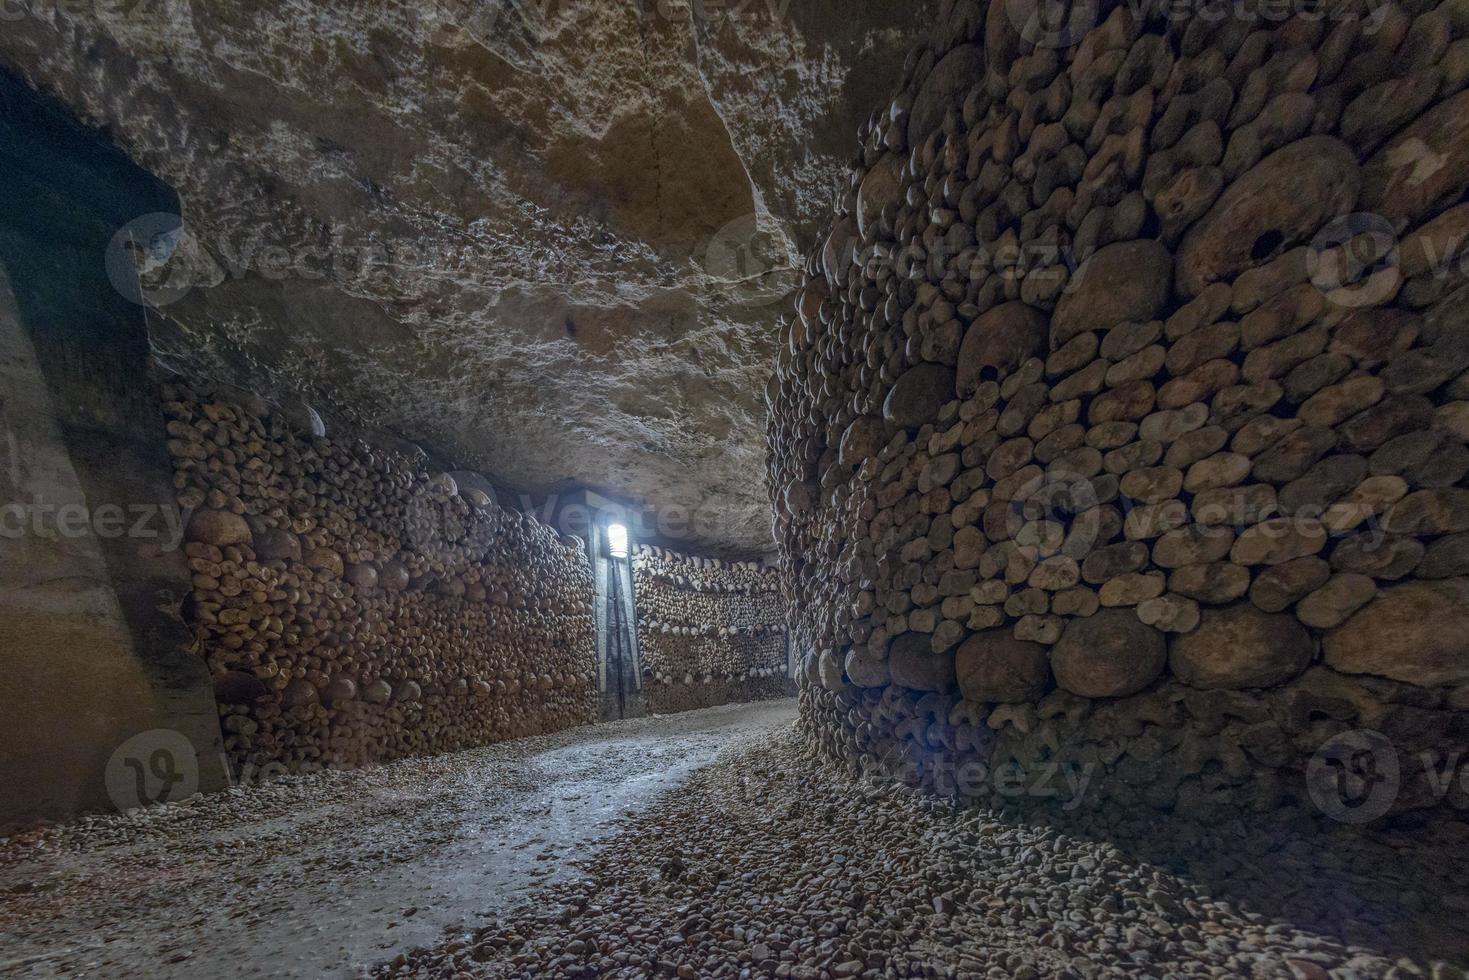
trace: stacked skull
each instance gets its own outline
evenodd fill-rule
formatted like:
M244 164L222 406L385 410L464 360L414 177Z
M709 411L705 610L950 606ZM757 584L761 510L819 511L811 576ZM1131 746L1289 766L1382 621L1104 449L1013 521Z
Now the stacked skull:
M1405 764L1388 809L1469 805L1469 611L1469 268L1459 252L1469 229L1469 9L1455 3L1350 4L1283 17L1245 5L1224 13L1076 4L1054 30L1034 4L957 1L908 61L898 96L862 127L860 154L785 324L768 393L770 487L802 678L802 729L823 754L943 789L966 763L1036 767L1059 760L1100 767L1099 796L1201 813L1313 799L1334 770L1309 764L1339 734L1366 728L1386 735Z
M777 570L751 561L733 562L711 557L679 554L666 549L640 546L633 556L634 589L638 616L638 640L645 680L644 699L654 712L668 713L738 701L788 695L784 609Z
M410 755L447 751L589 723L595 714L591 565L580 542L494 503L481 476L428 472L424 455L376 450L361 440L327 439L314 412L299 418L234 389L178 382L165 385L163 399L179 505L189 517L186 546L194 586L184 609L215 681L227 749L237 772L272 765L295 771L323 766L358 766Z

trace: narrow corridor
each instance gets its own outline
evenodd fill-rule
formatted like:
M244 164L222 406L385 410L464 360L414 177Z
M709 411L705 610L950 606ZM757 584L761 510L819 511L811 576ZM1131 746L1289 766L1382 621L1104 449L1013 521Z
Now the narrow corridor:
M435 942L446 928L473 927L482 915L507 912L534 887L566 877L569 859L588 857L622 817L636 814L731 746L764 737L793 718L794 702L779 701L613 723L357 772L325 772L124 815L94 817L40 834L0 842L0 975L40 977L207 976L225 967L235 976L305 977L354 975L396 951Z

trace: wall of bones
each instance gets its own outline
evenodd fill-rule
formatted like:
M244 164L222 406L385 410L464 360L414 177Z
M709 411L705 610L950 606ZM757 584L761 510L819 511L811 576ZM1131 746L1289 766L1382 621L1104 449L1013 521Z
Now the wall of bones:
M183 609L213 677L227 751L236 770L275 764L294 771L319 766L358 766L408 755L446 751L589 723L596 717L591 568L583 544L519 513L498 508L477 475L430 473L423 455L381 450L353 438L328 437L309 408L287 413L231 389L175 382L164 386L163 399L178 502L190 519L185 537L193 588Z
M654 712L667 713L733 702L789 695L791 689L786 669L786 636L778 573L755 562L736 562L680 554L665 549L639 546L633 556L634 589L638 619L638 640L645 680L643 701Z
M949 791L993 793L993 781L951 779L964 763L1094 766L1093 798L1201 814L1312 803L1330 812L1346 768L1380 784L1390 752L1401 785L1352 815L1469 803L1469 305L1463 251L1469 220L1469 10L1460 3L1340 4L1295 16L1139 16L1135 4L1073 5L1068 22L1044 25L1028 3L949 2L928 43L912 53L895 96L861 128L858 158L825 237L812 252L768 391L771 489L802 677L802 727L823 753Z

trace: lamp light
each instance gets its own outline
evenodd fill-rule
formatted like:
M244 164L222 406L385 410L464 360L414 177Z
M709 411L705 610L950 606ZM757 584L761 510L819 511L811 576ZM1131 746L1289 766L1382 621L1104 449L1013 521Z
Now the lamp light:
M607 533L609 553L614 558L626 558L629 554L629 537L627 527L620 523L612 523L607 526Z

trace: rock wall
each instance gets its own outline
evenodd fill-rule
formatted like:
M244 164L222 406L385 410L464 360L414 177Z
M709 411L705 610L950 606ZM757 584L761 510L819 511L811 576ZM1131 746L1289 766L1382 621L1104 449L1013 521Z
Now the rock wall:
M811 254L768 391L771 488L802 673L802 726L824 753L943 790L989 795L999 771L1091 768L1090 797L1201 815L1302 803L1351 821L1440 804L1469 809L1469 447L1469 298L1459 248L1469 227L1469 19L1458 4L1342 5L1289 17L1232 6L1219 17L1173 7L1140 19L1131 5L1076 6L1054 25L1026 3L950 2L928 42L910 55L896 96L861 128L859 157L826 238Z
M473 473L431 473L424 456L376 449L359 439L326 437L319 418L305 405L281 410L237 390L178 382L165 385L163 399L179 505L189 514L186 549L194 585L185 610L214 680L226 747L236 771L274 764L293 771L321 766L358 766L409 755L447 751L589 723L595 718L591 568L581 542L493 502L482 479Z
M105 809L121 809L220 789L226 782L208 673L188 651L189 636L174 607L189 578L177 541L182 527L173 499L144 311L126 298L136 281L106 261L117 230L136 215L177 208L177 196L52 102L0 71L0 274L0 662L0 829Z
M638 546L633 557L634 589L637 611L637 635L645 681L642 698L652 712L669 713L740 701L787 696L792 692L786 669L786 634L778 574L753 562L737 562L680 554L664 549Z

